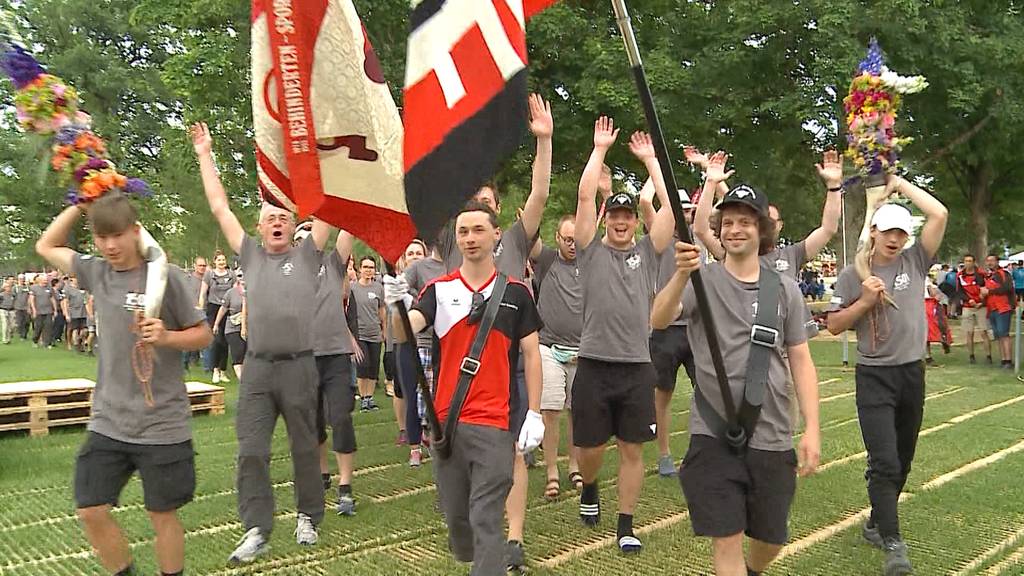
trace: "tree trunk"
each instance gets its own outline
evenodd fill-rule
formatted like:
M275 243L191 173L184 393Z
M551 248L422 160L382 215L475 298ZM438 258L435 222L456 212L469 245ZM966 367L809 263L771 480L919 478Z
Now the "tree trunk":
M990 251L988 243L988 222L992 201L991 185L992 181L992 166L990 161L982 160L977 166L972 168L969 174L969 199L971 240L970 247L973 253L979 261L983 261L985 257Z

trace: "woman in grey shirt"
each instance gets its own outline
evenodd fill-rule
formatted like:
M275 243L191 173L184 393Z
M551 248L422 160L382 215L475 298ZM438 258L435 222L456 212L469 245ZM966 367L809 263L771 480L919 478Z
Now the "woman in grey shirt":
M215 384L230 381L226 372L228 347L225 337L224 321L216 322L219 310L224 303L225 294L235 285L235 273L227 267L227 258L222 252L217 251L214 258L214 269L205 273L200 290L199 304L201 308L205 308L207 319L214 331L214 340L207 352L208 366L213 372L212 382Z

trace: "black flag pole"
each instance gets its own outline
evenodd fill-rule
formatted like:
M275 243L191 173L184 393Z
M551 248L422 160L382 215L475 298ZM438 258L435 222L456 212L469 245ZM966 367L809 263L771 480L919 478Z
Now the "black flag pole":
M679 195L674 192L678 189L672 165L639 51L629 15L624 0L612 0L617 22L623 38L628 58L647 121L664 181L669 191L668 197L675 218L677 235L682 241L693 244L693 237L684 217ZM718 383L721 390L725 407L727 426L727 440L732 447L739 449L745 447L747 439L744 429L739 425L735 403L727 380L714 317L711 311L702 277L698 269L691 274L690 279L694 288L699 312L702 319Z
M430 389L422 361L416 348L415 334L412 329L407 308L405 302L399 301L394 306L398 312L403 331L406 335L406 341L402 345L411 347L413 352L418 388L422 394L424 402L424 411L430 428L432 445L438 445L444 442L444 430L440 423L433 401L433 391ZM386 273L391 276L396 276L396 271L393 264L385 260ZM415 398L406 401L416 402Z

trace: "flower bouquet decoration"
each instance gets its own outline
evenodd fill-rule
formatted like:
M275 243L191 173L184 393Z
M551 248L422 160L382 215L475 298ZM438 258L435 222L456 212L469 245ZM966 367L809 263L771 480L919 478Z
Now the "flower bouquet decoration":
M929 85L923 76L903 77L884 66L883 56L876 39L872 37L866 58L860 62L844 102L847 128L847 149L844 155L852 161L866 188L866 213L855 259L855 266L861 278L865 279L869 276L872 247L870 241L870 222L875 211L886 199L886 176L894 172L899 165L899 156L903 146L910 142L911 138L898 136L894 128L903 95L922 91ZM896 306L887 295L887 301Z
M81 110L78 92L58 76L47 73L42 65L22 47L15 44L0 45L0 67L15 87L14 104L19 125L27 132L51 138L49 167L57 173L59 183L66 189L65 200L71 204L87 204L106 194L114 191L128 195L140 197L151 197L151 190L145 180L123 176L109 158L105 141L92 131L90 116ZM165 254L149 233L142 227L140 237L141 251L147 262L147 289L144 313L149 317L158 317L166 284L167 266Z

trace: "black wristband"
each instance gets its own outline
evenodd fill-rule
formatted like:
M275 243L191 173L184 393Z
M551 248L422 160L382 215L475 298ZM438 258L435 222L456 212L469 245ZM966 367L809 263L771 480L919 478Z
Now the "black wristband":
M843 190L845 186L841 185L840 186L833 188L827 188L828 193L829 192L838 192Z

